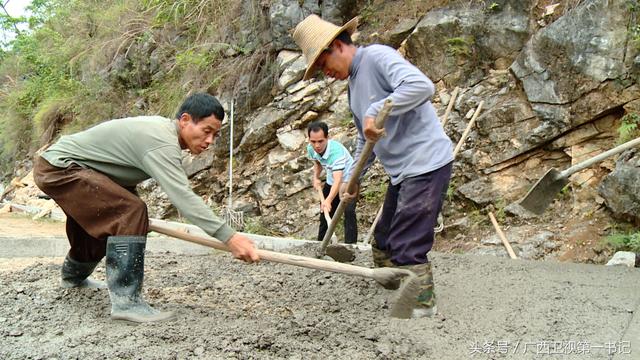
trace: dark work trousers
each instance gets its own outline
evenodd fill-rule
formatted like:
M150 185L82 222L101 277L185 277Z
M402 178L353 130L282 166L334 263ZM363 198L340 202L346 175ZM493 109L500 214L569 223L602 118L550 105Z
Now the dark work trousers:
M434 228L437 222L437 217L441 209L443 201L443 192L447 189L452 170L452 162L431 172L405 179L400 183L396 185L389 184L386 194L381 217L374 231L374 236L378 248L388 254L392 262L397 265L414 265L428 262L427 254L432 248L434 241Z
M148 231L148 216L146 204L135 194L135 188L126 188L116 183L102 173L73 164L66 168L55 167L39 156L34 159L34 179L37 186L54 200L63 210L67 216L66 231L71 247L69 254L71 258L79 262L98 262L105 256L107 237L119 235L146 235Z
M346 206L344 213L344 223L345 243L357 243L357 226L356 211L356 202L355 199ZM322 241L328 229L328 225L324 217L324 213L320 213L320 225L318 235L318 241ZM332 219L338 207L340 202L339 196L336 196L333 200L331 206L330 216ZM331 186L325 183L323 189L323 194L325 198L330 194Z

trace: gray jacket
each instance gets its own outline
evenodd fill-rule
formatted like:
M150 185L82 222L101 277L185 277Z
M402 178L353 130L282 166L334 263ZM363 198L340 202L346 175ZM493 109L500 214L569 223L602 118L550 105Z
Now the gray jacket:
M358 47L350 68L349 83L349 103L358 132L358 142L354 158L359 159L365 142L363 131L363 121L366 116L376 117L387 97L393 99L393 108L385 124L386 136L378 140L363 173L364 174L376 156L390 176L392 184L396 185L406 178L416 176L439 169L453 160L452 142L444 132L435 110L430 101L435 92L435 87L431 80L416 67L403 58L397 51L390 47L382 45L371 45L366 47Z

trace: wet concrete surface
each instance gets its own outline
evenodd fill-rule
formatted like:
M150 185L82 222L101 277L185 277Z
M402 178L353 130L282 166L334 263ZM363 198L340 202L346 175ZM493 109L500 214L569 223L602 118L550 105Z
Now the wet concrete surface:
M636 269L579 264L521 261L482 256L432 254L439 313L434 319L402 320L389 318L389 309L394 293L384 289L371 280L277 264L264 263L248 265L232 259L229 255L207 249L201 254L156 249L148 253L146 261L145 296L154 307L177 311L178 319L165 323L133 325L109 320L109 298L106 290L62 289L58 286L61 257L17 257L0 259L0 359L86 359L90 358L133 359L539 359L640 359L639 317L640 291L640 271ZM371 266L369 252L360 251L355 264ZM292 253L313 256L315 248L308 246L292 249ZM101 263L95 277L104 280L104 267ZM10 242L0 241L1 248Z

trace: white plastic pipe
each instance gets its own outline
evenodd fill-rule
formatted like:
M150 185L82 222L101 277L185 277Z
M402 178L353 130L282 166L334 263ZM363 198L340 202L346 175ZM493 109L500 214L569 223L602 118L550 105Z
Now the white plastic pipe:
M228 209L231 210L232 208L232 180L233 158L233 139L234 117L234 102L232 99L230 107L230 127L229 150L229 188Z

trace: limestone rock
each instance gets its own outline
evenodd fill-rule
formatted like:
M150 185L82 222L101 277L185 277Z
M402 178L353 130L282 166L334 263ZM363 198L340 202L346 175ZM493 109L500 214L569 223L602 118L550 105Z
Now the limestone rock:
M541 142L552 139L567 130L591 120L638 97L638 92L632 87L622 87L614 85L615 80L626 78L630 70L625 64L625 53L630 50L627 43L627 25L631 15L624 0L594 0L583 2L577 7L534 35L510 68L521 81L528 99L541 121L540 125L529 133Z
M449 84L458 84L462 83L473 84L477 78L483 75L477 71L483 64L487 65L500 58L514 59L529 36L529 20L528 9L531 1L507 0L498 12L484 12L481 3L458 5L460 7L442 8L431 11L422 18L411 35L407 38L406 49L407 58L426 73L435 82L442 80Z
M301 21L308 15L312 13L319 13L317 2L311 1L300 2L296 0L276 0L271 2L269 10L269 15L271 35L274 46L278 49L289 49L296 50L297 46L289 32Z
M278 127L282 125L288 114L290 114L292 110L278 109L271 107L263 107L260 111L248 125L239 146L243 151L250 151L256 149L262 145L274 140Z
M614 255L606 264L608 266L613 266L620 265L630 267L634 267L636 259L636 254L632 252L622 251L617 251Z
M184 170L188 177L190 177L203 170L207 169L211 167L215 157L214 149L211 147L196 156L187 153L183 158L182 165Z
M278 141L280 145L284 150L291 151L298 151L305 142L306 140L304 131L300 130L293 130L288 132L278 133L277 135Z
M617 217L640 224L640 150L636 149L632 149L623 153L616 162L616 167L614 171L604 178L599 188L599 193L605 201L606 205L613 213Z
M285 89L289 86L301 80L303 76L306 69L306 63L303 56L299 56L293 60L291 64L285 68L282 74L278 80L278 87L280 90Z

